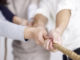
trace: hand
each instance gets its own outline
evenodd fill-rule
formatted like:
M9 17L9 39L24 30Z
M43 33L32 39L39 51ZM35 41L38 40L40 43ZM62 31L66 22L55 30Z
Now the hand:
M49 34L49 39L46 40L44 46L47 50L54 51L58 50L52 45L55 43L61 44L61 35L57 29L54 30L51 30Z
M13 21L15 24L26 26L28 25L28 21L25 19L19 18L21 17L14 16Z
M36 22L36 20L32 20L32 21L28 23L28 26L33 27L45 27L45 26L42 22L38 21L40 22Z
M24 35L25 39L33 39L37 44L41 45L45 44L44 43L45 38L43 37L46 37L47 33L45 29L41 27L27 27L24 32Z
M28 26L28 21L26 19L22 19L22 23L21 21L20 25L27 26Z
M41 14L37 14L37 16L36 14L30 23L31 26L36 27L45 27L48 21L48 18L47 18Z

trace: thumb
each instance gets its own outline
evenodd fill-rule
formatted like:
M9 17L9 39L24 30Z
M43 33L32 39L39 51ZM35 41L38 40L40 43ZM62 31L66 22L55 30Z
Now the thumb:
M46 37L43 37L46 35L40 34L39 39L41 44L45 44L44 43Z
M43 35L44 40L45 40L49 39L48 35Z

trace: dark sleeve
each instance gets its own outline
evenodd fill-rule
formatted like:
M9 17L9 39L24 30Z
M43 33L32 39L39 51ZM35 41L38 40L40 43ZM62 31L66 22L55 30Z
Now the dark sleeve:
M12 22L14 15L6 6L2 5L0 5L0 9L2 12L2 13L7 20L11 22Z

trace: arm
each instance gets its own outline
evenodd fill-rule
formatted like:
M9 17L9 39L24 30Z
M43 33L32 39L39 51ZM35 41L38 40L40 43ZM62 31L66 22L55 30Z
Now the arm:
M2 12L2 13L7 20L11 22L13 22L13 17L15 16L6 6L2 5L0 5L0 9Z
M26 41L23 39L27 39L36 40L34 41L38 44L42 44L44 41L44 37L43 39L44 35L48 34L47 33L46 30L43 28L27 27L18 25L17 25L9 22L5 20L6 21L4 21L0 19L0 36L2 36L7 37L12 39L22 41ZM39 43L39 41L40 41L40 42Z
M56 21L56 29L60 32L61 36L67 27L69 23L70 18L73 13L73 11L75 8L75 0L64 0L66 1L62 0L58 3L57 8Z
M48 20L46 17L41 14L37 14L34 18L33 20L34 20L32 24L34 24L31 26L43 26L43 27L47 24Z
M21 25L19 24L25 25L27 25L27 20L20 18L12 13L6 6L2 5L0 5L0 9L2 12L2 13L6 19L7 20L16 24L18 24ZM25 24L23 24L23 23L24 23Z
M55 29L62 35L68 24L70 19L71 14L71 10L67 9L63 9L65 10L61 10L58 14L57 12L56 19L56 28Z
M1 21L0 19L0 36L2 36L10 38L19 40L23 41L24 39L24 32L25 26L22 26L11 23L7 21Z
M54 43L62 44L60 43L62 43L61 38L61 37L67 26L69 22L71 14L71 11L66 9L65 10L61 10L58 14L57 12L56 19L56 25L55 29L52 29L49 34L49 39L51 40L46 41L46 43L44 45L45 48L51 51L56 51L56 49L51 45ZM49 44L50 44L50 45L49 46Z
M34 26L46 26L46 25L48 21L48 17L50 16L50 12L48 8L49 7L48 4L49 6L48 1L44 0L43 0L39 2L39 8L36 8L36 10L34 9L35 10L34 13L29 12L32 14L29 16L33 16L29 18L32 18L33 19L32 24ZM33 9L28 9L31 10Z

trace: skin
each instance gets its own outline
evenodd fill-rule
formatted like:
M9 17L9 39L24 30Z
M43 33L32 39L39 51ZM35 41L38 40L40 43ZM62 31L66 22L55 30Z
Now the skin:
M62 35L68 24L70 19L71 13L71 11L69 10L65 10L67 9L61 11L57 14L56 19L56 28L57 30L60 29L59 33L60 31L60 35Z
M47 34L46 30L45 30L45 28L42 27L45 26L46 23L47 23L47 19L46 18L44 18L45 17L39 14L39 15L37 15L34 17L34 22L30 24L32 24L32 26L29 26L27 20L24 19L24 20L16 16L14 16L13 21L15 23L21 25L27 26L27 28L24 29L24 37L25 39L31 39L31 40L34 40L38 45L43 45L44 44L44 36L46 36ZM43 18L42 17L43 17ZM40 19L41 18L41 19ZM39 20L38 20L39 19Z
M28 27L24 29L24 38L27 39L33 39L38 45L42 45L44 42L44 36L48 34L47 33L45 29L41 27Z
M31 23L33 27L37 27L42 26L40 27L45 27L48 21L48 19L44 16L41 14L37 14L33 19L33 21Z
M38 44L41 44L44 43L44 36L46 36L47 34L46 30L42 26L44 26L46 24L46 21L45 20L47 20L46 18L44 18L45 17L39 14L39 15L37 15L34 17L34 24L32 25L33 27L28 27L24 29L24 37L25 39L32 39L35 40L36 43ZM28 26L28 23L27 20L21 18L16 16L13 17L13 23L18 24L18 25ZM6 5L7 4L7 0L2 0L0 1L0 4ZM38 0L36 0L33 3L40 2ZM42 20L44 21L42 22ZM39 27L37 27L38 25ZM35 21L37 21L35 22ZM39 23L39 22L41 22ZM32 2L31 2L32 3ZM39 19L38 18L39 18ZM41 19L40 18L41 18ZM39 20L40 19L40 20ZM41 20L41 21L40 21Z
M46 28L45 27L48 21L48 19L44 16L40 14L37 14L33 19L33 21L31 23L32 27L39 27L44 28L46 33L45 34L43 30L44 36L43 38L45 39L39 41L39 40L36 41L41 42L43 43L38 44L43 46L46 38L47 39L48 38ZM44 40L44 41L43 42L43 40Z
M13 23L20 25L27 26L28 25L28 21L25 19L19 18L21 17L14 16L13 19Z

